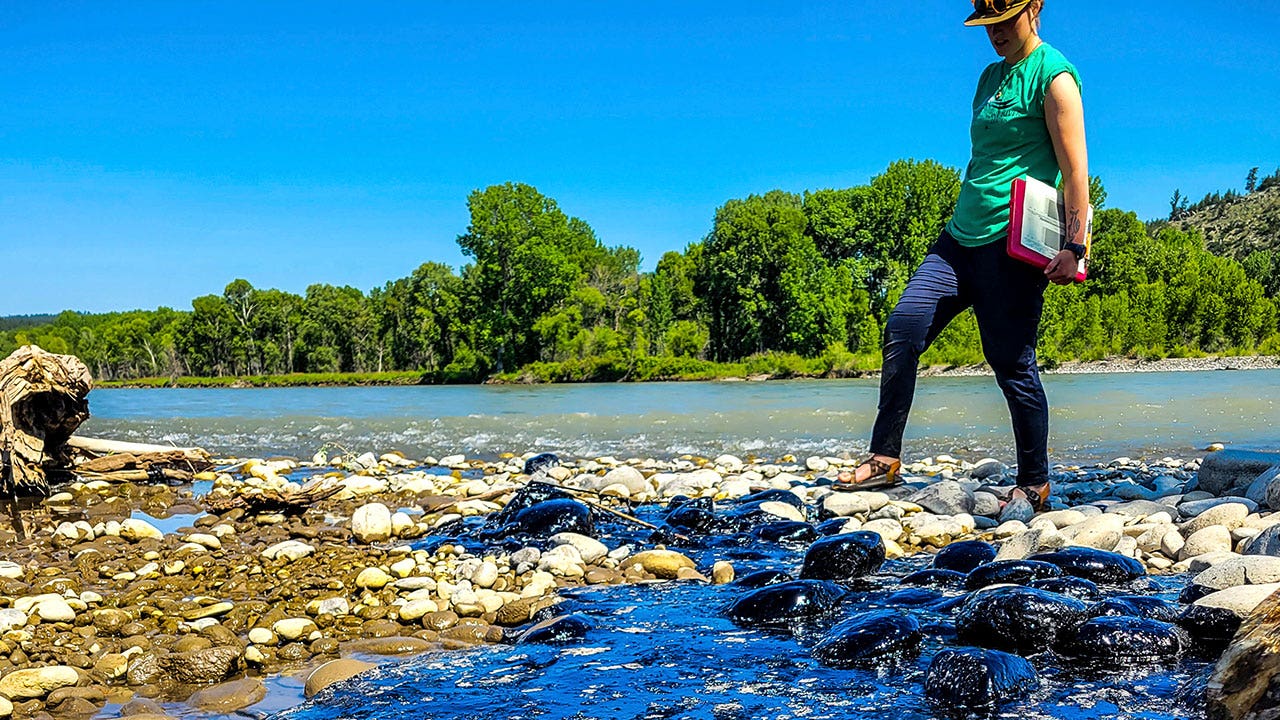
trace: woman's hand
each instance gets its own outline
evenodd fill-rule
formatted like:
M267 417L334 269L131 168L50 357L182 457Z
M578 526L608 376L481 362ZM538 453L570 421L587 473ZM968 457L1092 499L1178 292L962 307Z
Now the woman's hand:
M1049 281L1059 285L1066 285L1074 281L1078 270L1078 262L1074 252L1067 250L1062 250L1053 258L1045 268L1044 272Z

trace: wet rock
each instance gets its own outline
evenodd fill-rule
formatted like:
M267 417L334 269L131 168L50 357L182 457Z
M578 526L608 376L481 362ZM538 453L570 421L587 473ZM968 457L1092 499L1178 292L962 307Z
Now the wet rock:
M1094 617L1080 626L1070 635L1055 646L1057 652L1067 658L1096 665L1117 666L1128 666L1146 664L1163 664L1177 661L1183 650L1183 633L1173 624L1145 618L1122 616Z
M557 617L535 624L519 636L516 644L528 644L532 643L558 645L573 643L582 640L593 627L592 623L583 615L572 614Z
M854 615L831 628L813 648L813 656L825 664L838 667L854 667L871 665L902 657L917 650L922 638L918 621L908 615L893 611L881 611Z
M304 695L309 699L327 687L335 683L340 682L375 667L374 664L351 658L341 658L324 663L316 668L308 675L304 683Z
M559 457L553 453L541 453L528 458L525 462L523 468L523 474L532 476L541 472L544 474L551 468L560 466L561 462Z
M1193 638L1195 642L1203 646L1210 652L1216 654L1228 645L1242 624L1243 619L1241 615L1230 609L1192 604L1184 608L1176 623Z
M1101 590L1092 581L1072 576L1062 576L1033 581L1028 583L1028 587L1045 590L1063 595L1087 602L1093 601L1101 596Z
M1117 553L1085 547L1069 547L1050 553L1033 555L1029 560L1047 562L1057 566L1066 574L1086 579L1096 583L1125 583L1147 574L1142 564L1134 559Z
M823 580L803 579L769 585L750 591L733 602L729 609L729 616L735 623L746 626L786 626L796 621L812 618L831 612L844 594L844 590L834 583Z
M718 561L714 563L712 571L712 579L715 584L720 585L734 582L735 576L735 568L729 561Z
M1027 654L1046 650L1063 636L1074 631L1087 617L1087 606L1079 600L1033 588L1014 586L1002 586L972 593L965 601L956 617L957 636L961 642L988 648Z
M188 698L188 704L201 710L217 713L230 713L254 705L266 697L266 688L262 680L255 677L245 677L198 690Z
M438 647L426 640L416 637L392 636L377 638L362 638L342 643L343 652L362 653L377 655L402 655L422 652Z
M813 543L806 552L800 576L803 579L846 581L876 572L885 561L885 546L880 536L873 532L858 531L824 538Z
M1126 616L1150 619L1166 623L1176 622L1180 612L1179 608L1157 597L1132 595L1111 597L1095 603L1088 608L1088 616L1093 617Z
M589 536L594 534L594 525L590 509L582 503L571 499L555 499L538 503L520 511L515 517L512 528L508 533L520 533L538 537L548 537L561 533L570 532Z
M681 568L695 568L693 561L683 554L669 550L651 550L638 553L625 560L620 566L629 567L638 564L647 572L661 579L676 579Z
M967 578L966 574L957 570L930 568L913 573L901 579L901 583L905 585L912 585L924 587L956 589L963 589Z
M908 501L916 504L937 515L971 514L974 509L974 499L971 493L958 482L945 480L938 482L932 483L909 497Z
M1034 667L1024 658L999 651L976 648L944 649L934 656L926 673L924 688L925 696L932 702L948 708L974 709L991 708L1023 696L1038 687L1039 683Z
M79 675L74 668L62 665L16 670L0 678L0 695L15 700L42 698L58 688L73 686L79 682Z
M196 684L216 682L226 679L238 669L241 655L241 649L223 646L192 651L167 654L159 657L159 667L178 682Z
M934 568L952 570L962 573L968 573L979 566L994 560L997 553L996 548L988 543L978 540L971 540L952 543L938 552L934 557L932 563Z
M820 537L812 525L805 522L791 521L781 521L756 526L751 533L765 542L783 543L794 545L802 545L810 543ZM785 505L781 507L790 507Z
M793 577L785 571L768 569L753 572L736 579L733 583L735 587L746 589L755 589L771 585L792 581Z
M1030 560L997 560L979 566L969 573L966 580L966 589L975 590L991 585L1007 583L1020 584L1027 584L1033 581L1056 577L1062 574L1062 569L1050 563Z

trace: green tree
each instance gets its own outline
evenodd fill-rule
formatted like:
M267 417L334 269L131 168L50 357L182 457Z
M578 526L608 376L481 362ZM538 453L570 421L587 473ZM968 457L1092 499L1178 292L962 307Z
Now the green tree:
M464 279L471 285L475 300L477 336L499 371L538 359L537 336L531 331L535 322L565 299L582 279L584 260L597 258L602 249L590 228L583 221L566 216L554 202L529 185L509 183L475 191L468 198L471 220L466 233L457 239L462 251L475 262L464 272Z

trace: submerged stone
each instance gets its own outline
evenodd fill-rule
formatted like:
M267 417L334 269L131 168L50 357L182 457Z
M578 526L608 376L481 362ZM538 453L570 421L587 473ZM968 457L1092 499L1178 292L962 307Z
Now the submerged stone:
M1028 582L1029 587L1045 590L1064 595L1088 602L1098 599L1101 595L1101 591L1096 584L1089 580L1082 578L1067 575Z
M990 585L1008 583L1025 585L1031 582L1059 576L1063 571L1056 565L1040 561L1026 560L1001 560L980 565L968 574L965 587L973 591Z
M941 651L933 658L927 671L924 684L924 693L929 700L945 707L971 709L988 708L1019 698L1038 687L1039 681L1034 667L1022 657L994 650L975 648L955 648Z
M798 544L810 543L819 537L813 526L807 523L795 521L778 521L757 526L751 533L760 539L771 542Z
M1137 560L1118 553L1086 547L1069 547L1050 553L1043 553L1032 556L1029 560L1046 562L1056 565L1066 574L1087 579L1096 583L1124 583L1145 575L1146 571L1142 564Z
M1117 616L1127 616L1150 619L1166 623L1175 623L1180 613L1179 608L1157 597L1129 595L1109 598L1095 603L1089 607L1088 614L1092 617Z
M973 593L965 601L957 615L956 623L957 635L961 642L988 648L1026 654L1041 652L1049 648L1062 637L1073 632L1086 618L1087 606L1079 600L1037 589L1018 586L1002 586Z
M557 645L572 643L583 639L593 626L588 619L581 615L573 614L559 616L537 623L521 634L517 640L517 644L526 644L533 643Z
M813 649L813 656L824 664L840 667L850 667L870 665L901 657L918 649L922 638L918 621L908 615L891 610L858 614L845 620L830 629Z
M1093 617L1057 644L1055 650L1065 657L1091 664L1125 666L1176 662L1183 651L1183 633L1176 625L1151 619L1127 616Z
M837 605L844 592L840 586L826 580L803 579L770 585L750 591L733 602L729 609L729 616L735 623L746 626L784 626L796 621L815 617L831 612Z
M806 552L800 577L806 579L845 581L855 579L877 571L885 560L885 548L879 535L867 530L826 537L813 543Z
M1197 644L1199 648L1211 654L1219 652L1227 646L1240 628L1243 620L1238 614L1230 609L1192 604L1186 607L1178 618L1177 623Z
M901 579L902 585L914 585L926 587L957 589L963 589L968 578L963 572L947 569L925 569L911 574Z
M750 573L739 578L732 583L736 587L746 589L753 589L786 582L794 579L789 573L779 570L767 569Z
M996 548L990 544L980 540L970 540L953 543L945 547L934 556L932 566L937 569L953 570L962 573L968 573L979 566L990 562L995 559L997 552Z

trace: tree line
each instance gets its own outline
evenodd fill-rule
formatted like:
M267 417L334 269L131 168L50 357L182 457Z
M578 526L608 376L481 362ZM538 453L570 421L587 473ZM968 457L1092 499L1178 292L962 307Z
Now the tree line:
M301 295L233 280L221 294L194 298L190 310L159 309L97 314L68 312L24 326L0 329L0 352L28 343L83 358L98 379L415 371L427 382L473 382L491 378L553 380L643 379L691 375L713 363L765 362L764 367L835 376L875 368L885 321L910 275L952 212L960 186L959 172L932 161L901 160L863 186L795 193L777 190L727 201L716 210L707 236L682 250L664 253L652 271L641 271L637 249L603 244L591 227L527 184L509 183L476 190L467 199L471 222L456 240L468 262L459 272L439 262L425 262L408 275L369 290L315 283ZM1039 349L1045 363L1125 354L1147 357L1227 352L1280 352L1273 257L1245 263L1208 253L1198 232L1143 224L1133 213L1104 208L1095 214L1093 263L1088 283L1049 289ZM973 317L964 315L940 337L923 361L933 364L964 364L982 360ZM1101 205L1106 193L1095 179L1093 197Z

